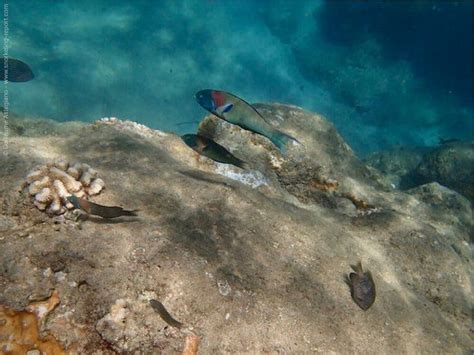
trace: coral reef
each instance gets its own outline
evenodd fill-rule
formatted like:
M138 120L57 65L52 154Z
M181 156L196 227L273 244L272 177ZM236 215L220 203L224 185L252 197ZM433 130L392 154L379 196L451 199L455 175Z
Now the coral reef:
M57 215L65 213L68 209L72 209L73 205L66 198L73 194L78 197L84 197L96 195L100 193L106 184L102 179L97 177L97 171L91 168L88 164L78 163L71 164L64 160L57 160L56 162L44 165L36 168L27 175L25 186L28 192L33 198L34 205L40 210L52 215Z
M26 311L16 311L0 305L0 352L3 354L41 354L65 354L64 350L53 336L49 335L42 338L39 329L39 324L44 321L45 317L52 311L59 302L59 295L55 291L49 299L31 304L26 309Z
M182 351L190 331L200 338L200 353L345 353L349 350L358 353L464 353L473 348L471 310L472 252L469 243L473 225L471 204L459 194L438 184L427 184L405 192L379 183L379 174L358 159L331 123L321 116L293 106L277 104L255 105L269 122L302 142L302 148L291 148L284 157L267 139L207 117L200 128L221 144L250 163L265 179L265 184L243 184L206 157L197 162L193 151L175 134L144 136L111 124L67 126L68 135L28 136L35 123L27 124L22 135L9 137L10 156L0 155L0 164L9 168L0 170L0 303L12 309L23 309L33 300L43 300L48 289L58 290L62 301L40 326L40 332L52 334L67 351L81 353L173 353ZM93 164L107 183L108 193L97 196L93 201L110 206L121 204L142 210L139 220L107 221L100 220L74 221L63 217L49 218L31 205L30 195L17 193L17 184L33 166L44 160L46 151L50 160L59 158ZM371 272L377 291L377 300L366 313L354 303L342 276L359 260ZM150 305L150 299L159 300L184 327L180 329L168 326ZM42 126L49 132L62 132L67 124L50 122Z

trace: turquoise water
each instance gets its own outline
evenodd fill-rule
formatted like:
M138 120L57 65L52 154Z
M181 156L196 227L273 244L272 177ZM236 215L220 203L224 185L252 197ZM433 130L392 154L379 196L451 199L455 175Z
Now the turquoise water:
M73 120L93 121L102 117L115 117L134 120L158 129L180 133L193 132L205 112L192 98L199 89L212 88L229 91L251 102L280 102L296 105L327 116L356 151L362 154L396 145L437 145L440 138L472 139L472 3L467 1L449 2L443 1L379 2L257 0L253 1L209 0L112 1L108 0L62 1L20 1L9 2L9 26L10 56L28 62L35 74L35 80L10 85L10 110L23 115L52 118L60 121Z

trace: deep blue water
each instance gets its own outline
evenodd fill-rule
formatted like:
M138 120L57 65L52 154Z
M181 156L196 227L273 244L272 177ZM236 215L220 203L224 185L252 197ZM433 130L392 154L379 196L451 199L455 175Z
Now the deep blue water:
M472 140L473 127L472 74L473 52L472 24L473 6L471 1L377 1L267 0L181 0L135 1L90 0L76 1L34 1L16 0L9 3L10 56L28 62L36 76L31 82L10 84L10 110L21 114L65 120L91 121L110 116L138 121L154 128L182 133L195 131L197 124L180 124L201 119L205 113L193 99L194 92L204 88L215 88L232 92L251 102L280 102L292 104L326 115L336 126L351 146L360 154L397 145L437 145L439 138L456 138Z

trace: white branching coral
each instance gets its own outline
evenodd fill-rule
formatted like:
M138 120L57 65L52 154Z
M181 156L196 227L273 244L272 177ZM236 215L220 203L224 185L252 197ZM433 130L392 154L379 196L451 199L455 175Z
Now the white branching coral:
M66 198L73 194L78 197L84 197L99 194L105 185L103 180L97 177L97 171L93 169L87 164L79 163L70 164L62 159L53 163L44 165L36 168L26 176L26 187L28 192L33 198L33 203L37 208L50 214L64 214L68 209L72 209L73 205Z

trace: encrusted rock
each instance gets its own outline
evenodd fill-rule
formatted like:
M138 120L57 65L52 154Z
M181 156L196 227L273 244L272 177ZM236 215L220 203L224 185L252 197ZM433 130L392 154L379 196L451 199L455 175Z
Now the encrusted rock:
M113 126L119 130L129 131L140 135L148 138L153 137L163 137L167 135L167 134L161 131L152 129L142 124L133 121L117 119L116 117L105 117L96 121L96 124L101 125L108 125Z
M427 154L416 170L420 183L424 183L437 182L462 194L473 202L474 200L474 190L473 186L474 174L474 144L467 142L454 142L450 144L444 144Z

